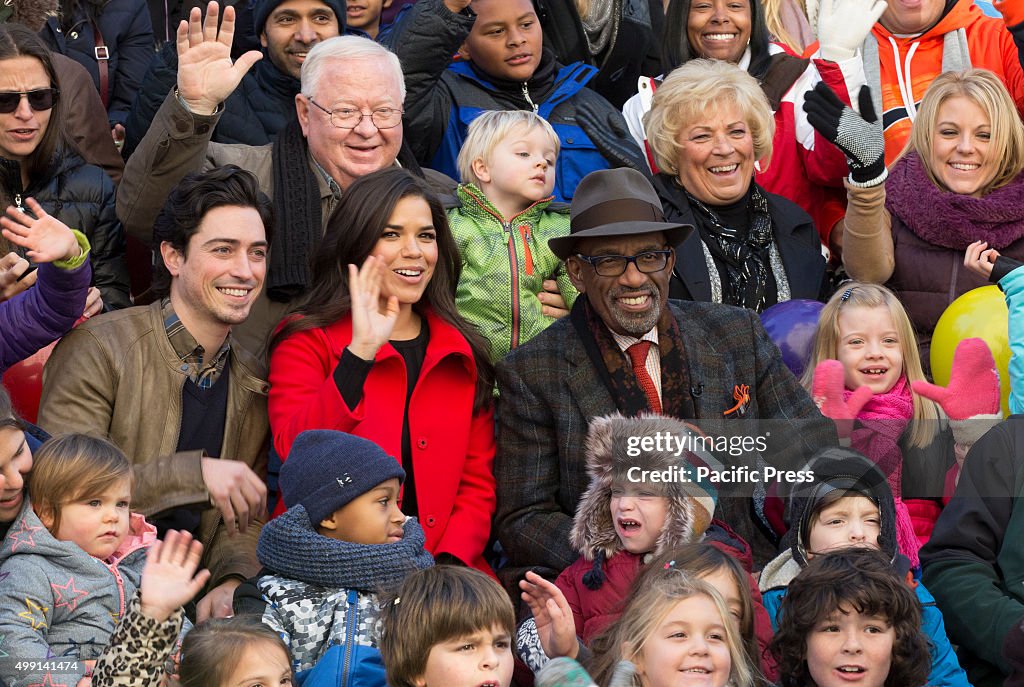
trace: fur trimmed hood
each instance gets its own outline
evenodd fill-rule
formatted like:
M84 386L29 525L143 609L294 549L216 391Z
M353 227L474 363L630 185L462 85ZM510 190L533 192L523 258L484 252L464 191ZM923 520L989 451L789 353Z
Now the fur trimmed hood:
M569 542L588 560L607 559L624 549L615 530L610 508L613 486L618 485L640 486L668 499L668 512L665 526L656 543L655 554L675 546L699 541L713 519L718 490L708 481L698 481L693 468L708 464L696 453L662 445L656 451L638 443L641 438L655 439L670 434L682 441L689 436L701 436L699 430L679 420L648 413L631 419L616 413L596 418L590 423L586 444L587 455L586 464L590 483L578 506ZM672 470L671 479L667 482L651 478L650 473L663 473ZM680 473L687 469L688 479L683 479Z
M58 10L59 4L57 0L14 0L11 4L0 3L13 10L5 21L21 23L37 34L43 27L49 18L58 16ZM0 5L0 10L5 8ZM0 12L0 18L4 13Z

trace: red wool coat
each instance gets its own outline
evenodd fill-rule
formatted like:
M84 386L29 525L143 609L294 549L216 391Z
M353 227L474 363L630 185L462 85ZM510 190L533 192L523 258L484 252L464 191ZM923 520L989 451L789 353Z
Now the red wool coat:
M492 469L495 449L493 411L472 414L477 371L468 341L454 328L429 311L426 317L430 334L420 376L410 400L409 425L420 522L426 534L426 548L433 554L447 553L493 576L482 555L490 533L490 525L496 502L495 480ZM274 446L284 461L298 433L310 429L334 429L372 440L393 456L400 457L407 379L404 358L388 343L379 350L363 388L363 397L353 412L347 407L333 379L333 371L353 335L350 316L331 325L290 335L275 348L270 358L269 414ZM280 501L275 516L284 510Z

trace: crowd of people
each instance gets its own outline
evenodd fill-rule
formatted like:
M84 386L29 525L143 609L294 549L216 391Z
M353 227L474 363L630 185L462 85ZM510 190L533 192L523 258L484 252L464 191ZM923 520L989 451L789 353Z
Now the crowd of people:
M511 686L954 687L1024 685L1024 549L1014 543L1024 505L1024 268L1024 1L935 0L248 0L231 4L126 0L18 0L0 6L0 374L10 370L0 391L0 684L8 687L346 685L365 687ZM1007 300L1010 394L1003 400L994 353L981 337L960 340L942 386L930 348L942 314L961 294L996 283ZM819 309L808 357L793 368L761 323L765 311L798 299ZM42 348L42 382L17 373Z

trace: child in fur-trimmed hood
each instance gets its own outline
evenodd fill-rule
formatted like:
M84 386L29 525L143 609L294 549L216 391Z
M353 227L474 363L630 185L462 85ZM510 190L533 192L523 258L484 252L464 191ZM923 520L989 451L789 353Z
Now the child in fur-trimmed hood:
M569 541L582 556L560 574L555 583L573 613L577 637L586 646L619 616L622 607L643 567L657 556L685 544L704 541L739 561L746 571L754 608L754 623L759 646L764 649L771 637L771 624L752 576L749 545L724 523L713 519L718 495L712 482L697 480L696 467L713 464L714 458L698 451L654 450L645 450L638 439L671 432L685 447L688 437L701 438L700 430L680 420L647 413L630 419L617 413L592 419L586 443L589 486L578 505ZM547 660L538 637L534 618L530 618L517 629L517 654L532 669L539 669ZM670 470L676 475L687 469L688 480L654 481L649 475ZM762 661L760 668L769 679L775 678L774 663ZM528 578L523 588L533 587L540 578Z

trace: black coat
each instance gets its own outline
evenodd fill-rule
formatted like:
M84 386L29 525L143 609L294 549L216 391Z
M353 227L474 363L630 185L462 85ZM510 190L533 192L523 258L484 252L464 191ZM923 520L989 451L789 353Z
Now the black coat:
M125 233L115 213L115 187L107 173L99 167L86 163L75 153L68 151L58 154L44 179L31 180L27 188L22 188L19 164L0 157L0 186L16 200L31 197L38 201L45 211L71 228L79 230L88 238L91 247L90 260L93 272L93 283L101 292L105 310L118 309L131 306L129 276L125 254L126 248Z
M811 218L799 206L783 197L760 189L767 200L775 238L793 299L823 300L827 295L826 262L822 253L819 234ZM710 302L712 298L710 278L699 231L695 230L676 248L676 265L670 287L670 298ZM662 202L666 220L697 226L693 211L685 195L668 175L660 174L655 176L654 185Z

